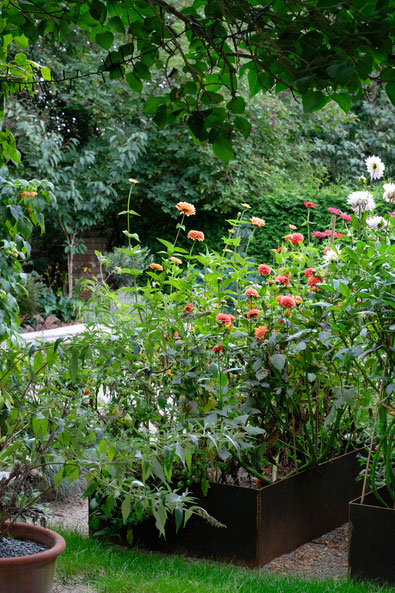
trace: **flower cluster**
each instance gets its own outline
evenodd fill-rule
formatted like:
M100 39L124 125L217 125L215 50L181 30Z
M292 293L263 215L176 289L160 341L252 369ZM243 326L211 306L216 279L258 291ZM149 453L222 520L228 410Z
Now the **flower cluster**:
M290 273L286 273L288 274L281 274L275 277L275 282L284 286L287 287L289 286L290 282L289 277L290 279Z

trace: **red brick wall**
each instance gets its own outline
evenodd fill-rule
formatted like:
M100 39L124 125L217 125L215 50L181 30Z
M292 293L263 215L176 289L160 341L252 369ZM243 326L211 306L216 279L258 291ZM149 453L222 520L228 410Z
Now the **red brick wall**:
M107 247L107 241L105 237L94 235L88 235L83 238L86 246L86 251L83 253L74 255L74 284L80 279L90 279L95 275L99 280L100 276L100 267L99 262L95 254L95 250L102 253L106 251ZM81 295L83 298L89 295L84 293Z

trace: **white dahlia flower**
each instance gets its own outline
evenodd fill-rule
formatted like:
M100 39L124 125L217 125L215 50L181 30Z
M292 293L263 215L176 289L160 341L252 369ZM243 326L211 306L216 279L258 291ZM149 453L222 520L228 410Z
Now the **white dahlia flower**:
M371 229L383 229L388 226L388 221L386 221L383 217L379 216L374 216L376 217L367 217L366 222L367 226Z
M380 158L375 156L371 156L366 159L365 162L368 171L372 179L380 179L383 175L385 167L384 163L382 162Z
M357 213L367 211L372 211L375 207L375 202L373 196L369 192L365 191L361 191L357 192L353 192L349 194L347 202L351 207L353 211Z
M331 263L336 263L339 259L341 251L341 250L336 251L332 249L328 249L325 254L324 257L324 262L327 266Z
M383 185L384 191L383 198L385 201L395 203L395 184L385 184Z

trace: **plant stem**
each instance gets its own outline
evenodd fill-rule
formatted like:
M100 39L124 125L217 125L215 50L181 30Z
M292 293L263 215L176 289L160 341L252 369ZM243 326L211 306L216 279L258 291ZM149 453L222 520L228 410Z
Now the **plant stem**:
M384 385L384 381L382 381L380 386L379 397L376 407L375 418L373 430L370 444L364 477L361 499L361 504L364 504L364 499L365 499L368 477L369 469L374 443L375 438L376 426L378 419L379 412L380 406L382 402L382 396ZM383 377L386 373L386 370L389 354L387 353L386 359L384 364Z

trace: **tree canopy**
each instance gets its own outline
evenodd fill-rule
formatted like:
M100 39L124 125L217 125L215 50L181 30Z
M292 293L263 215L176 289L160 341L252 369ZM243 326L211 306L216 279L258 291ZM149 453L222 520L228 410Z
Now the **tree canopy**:
M278 0L263 3L258 0L127 0L120 2L109 0L76 0L66 3L55 0L6 0L2 3L0 23L3 45L0 60L1 93L3 97L27 87L33 92L38 85L77 80L81 77L98 76L111 79L123 77L134 92L141 93L144 85L152 85L152 72L160 68L168 82L161 95L147 96L143 112L153 115L159 128L178 119L186 119L194 142L209 141L216 155L226 163L232 156L232 135L236 129L246 138L251 132L251 123L245 116L245 102L239 91L246 78L250 96L270 90L277 92L287 90L302 101L304 110L308 112L320 109L332 99L347 113L352 102L360 99L371 85L382 84L391 100L395 103L395 79L393 61L394 28L390 0L298 0L294 1ZM39 42L46 36L60 40L74 27L90 32L90 38L107 52L105 58L98 57L97 67L93 71L51 72L47 65L30 60L24 52L30 42ZM12 135L7 130L0 132L4 161L18 159Z

